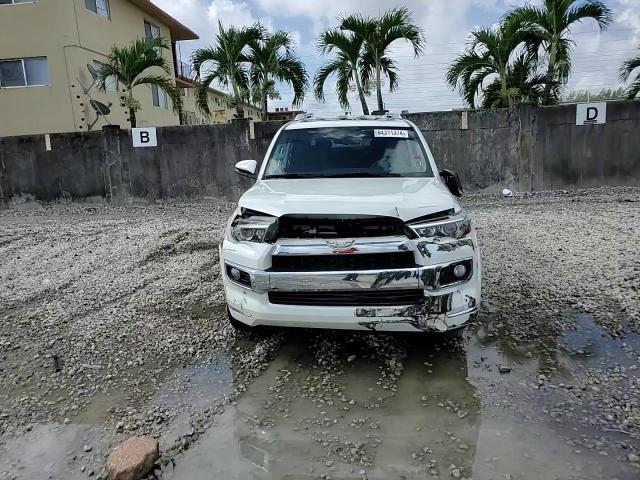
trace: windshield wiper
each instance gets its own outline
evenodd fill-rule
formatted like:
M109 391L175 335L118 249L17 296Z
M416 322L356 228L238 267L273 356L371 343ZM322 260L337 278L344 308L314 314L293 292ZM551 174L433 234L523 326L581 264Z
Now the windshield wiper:
M400 174L388 173L359 172L350 172L348 173L340 173L325 175L321 176L324 178L338 178L361 177L374 177L378 178L391 177L399 177L404 176Z
M316 174L305 174L295 173L292 173L288 174L277 174L265 176L265 180L272 179L288 179L309 178L320 178L323 176Z
M379 178L392 177L400 177L404 176L400 174L388 173L358 172L344 172L346 173L324 174L304 174L300 173L280 174L269 175L265 177L266 180L273 179L290 179L313 178L355 178L362 177L360 178L371 177Z

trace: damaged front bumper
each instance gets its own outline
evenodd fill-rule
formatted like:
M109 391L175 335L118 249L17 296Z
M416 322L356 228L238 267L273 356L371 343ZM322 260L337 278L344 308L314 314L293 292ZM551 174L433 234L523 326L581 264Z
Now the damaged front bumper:
M424 303L405 307L383 307L357 308L355 312L359 325L374 331L386 326L394 324L408 324L419 330L444 332L453 329L460 328L476 317L478 309L476 299L472 297L467 298L467 308L463 310L453 313L451 308L452 294L447 295L425 297ZM441 307L443 303L447 304L447 309L443 311Z
M444 242L430 242L405 240L372 244L356 243L359 249L366 251L373 249L393 249L414 251L416 259L415 267L389 270L289 272L271 271L268 264L247 267L231 248L220 247L227 303L235 318L250 325L267 325L321 328L354 329L376 331L433 331L442 332L463 327L476 316L480 300L480 259L474 233L472 237ZM316 293L321 297L325 291L328 297L336 292L345 294L376 291L384 297L386 291L390 298L397 291L415 291L419 289L423 298L410 304L376 305L359 304L346 306L323 304L309 305L270 303L270 294L274 292ZM445 269L459 263L467 264L469 272L462 280L443 283ZM288 254L306 246L277 245L267 255ZM235 281L228 273L233 268L243 271L243 279L250 279L249 284Z

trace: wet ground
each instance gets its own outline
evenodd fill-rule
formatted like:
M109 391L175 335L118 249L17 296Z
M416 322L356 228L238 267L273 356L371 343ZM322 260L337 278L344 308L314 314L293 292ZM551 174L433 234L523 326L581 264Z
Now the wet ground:
M594 431L588 423L574 422L552 414L568 398L563 392L575 383L585 360L606 368L615 364L637 365L640 350L623 348L622 341L611 338L592 322L587 323L591 336L577 338L573 331L557 339L554 360L558 374L550 377L545 385L531 383L542 366L548 362L549 350L518 353L500 348L496 342L486 337L480 325L471 330L463 343L396 335L391 337L289 333L275 360L233 405L229 406L197 444L181 456L175 468L168 468L165 479L322 478L417 479L428 478L533 479L635 479L640 473L638 466L626 461L632 439L623 433ZM332 361L319 363L317 352ZM582 415L599 415L595 409Z
M143 434L159 438L162 456L153 477L168 479L420 479L424 478L525 479L640 479L640 340L637 311L640 267L637 249L640 221L637 191L622 191L506 200L480 197L470 203L483 247L485 301L478 319L461 342L420 335L379 335L308 331L273 331L260 336L237 336L225 321L215 247L230 206L193 205L86 211L81 208L0 214L0 468L0 479L79 479L104 477L104 460L111 448L129 436ZM614 225L626 225L630 233L621 239L610 235Z

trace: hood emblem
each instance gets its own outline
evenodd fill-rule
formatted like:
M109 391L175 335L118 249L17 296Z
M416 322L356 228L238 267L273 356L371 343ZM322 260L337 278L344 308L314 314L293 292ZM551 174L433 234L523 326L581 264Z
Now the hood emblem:
M348 254L357 252L359 250L355 247L352 247L356 240L327 240L326 243L332 250L332 254Z

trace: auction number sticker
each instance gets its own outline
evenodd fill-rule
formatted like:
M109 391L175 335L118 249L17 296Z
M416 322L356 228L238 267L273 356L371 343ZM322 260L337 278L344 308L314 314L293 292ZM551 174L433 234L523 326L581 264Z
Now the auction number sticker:
M408 130L386 129L374 129L374 137L385 138L408 138Z

